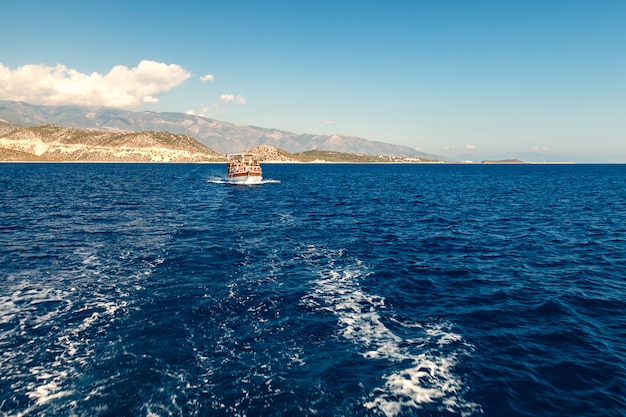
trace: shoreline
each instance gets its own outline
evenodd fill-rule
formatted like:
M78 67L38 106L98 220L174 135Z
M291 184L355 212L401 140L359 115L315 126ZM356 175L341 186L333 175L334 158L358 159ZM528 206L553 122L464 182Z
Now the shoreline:
M578 164L595 165L626 164L626 162L584 162L562 161L528 162L468 162L446 161L396 161L374 162L346 161L325 161L318 160L314 161L261 161L261 164L270 164L274 165L287 164L299 164L318 165L341 164L366 165L574 165ZM57 161L45 160L38 161L34 160L0 160L0 164L9 164L13 163L26 164L144 164L148 165L153 164L194 164L221 165L226 163L226 161L73 161L69 160L65 161L61 160Z

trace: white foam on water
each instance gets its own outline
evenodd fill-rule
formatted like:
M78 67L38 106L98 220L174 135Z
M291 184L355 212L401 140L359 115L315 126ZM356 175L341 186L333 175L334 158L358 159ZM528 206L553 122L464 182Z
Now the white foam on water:
M145 279L146 271L149 275L162 260L146 263L137 268L131 263L125 268L127 261L122 257L116 262L90 247L76 249L72 253L73 257L66 267L49 269L44 265L39 269L21 271L10 275L3 281L0 299L0 323L4 325L0 331L0 368L10 381L16 399L22 395L30 400L23 409L16 411L16 415L46 414L46 410L54 410L60 407L66 411L76 406L77 389L75 383L94 359L95 335L104 331L129 305L129 292L138 287L137 281ZM115 275L105 281L100 279L116 273L124 268L132 273L127 282L117 283Z
M339 266L333 258L341 253L328 255L327 266L322 266L312 294L301 300L310 307L332 311L337 317L340 335L358 346L364 359L389 361L392 372L381 377L384 381L382 386L374 390L363 406L389 417L396 416L407 409L422 409L428 404L438 409L466 416L482 412L481 407L462 398L463 393L468 390L459 376L453 372L460 356L469 355L471 348L463 342L462 336L453 332L450 325L445 323L404 323L394 320L396 324L418 334L409 339L397 334L387 327L381 313L386 307L384 298L364 292L359 283L370 274L358 260L347 266ZM315 252L315 248L309 246L308 251Z
M149 417L172 416L197 415L197 410L199 407L197 400L189 398L184 394L186 390L196 388L187 384L185 385L182 380L177 380L171 386L167 384L153 392L153 397L141 406L142 415Z
M246 185L251 186L249 185L270 184L276 184L281 182L280 180L272 179L265 179L265 178L260 181L256 181L256 180L248 182L249 181L231 181L222 177L215 177L207 180L208 183L218 184L241 185Z
M67 378L67 372L52 373L46 372L40 368L36 367L31 370L32 373L37 374L36 377L38 384L33 383L29 384L30 391L26 393L30 399L35 401L37 405L42 405L47 403L52 400L64 397L72 394L72 391L68 390L62 390L58 383L60 377ZM41 370L45 373L38 374L40 370Z

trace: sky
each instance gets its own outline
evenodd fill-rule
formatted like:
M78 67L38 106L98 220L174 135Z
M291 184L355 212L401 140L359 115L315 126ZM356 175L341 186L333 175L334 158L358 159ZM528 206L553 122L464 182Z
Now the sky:
M185 112L232 123L314 134L341 134L408 146L427 153L476 160L501 156L509 152L538 152L582 162L626 162L626 0L530 0L408 0L404 1L268 0L143 1L3 0L0 15L0 99L51 105L67 104L118 107L136 111Z

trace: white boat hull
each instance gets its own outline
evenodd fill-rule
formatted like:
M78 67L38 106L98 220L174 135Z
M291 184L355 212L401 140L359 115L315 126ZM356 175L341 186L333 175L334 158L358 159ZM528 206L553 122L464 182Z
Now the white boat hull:
M227 175L226 180L231 183L246 184L256 184L262 182L262 176L260 175L245 175L231 176Z

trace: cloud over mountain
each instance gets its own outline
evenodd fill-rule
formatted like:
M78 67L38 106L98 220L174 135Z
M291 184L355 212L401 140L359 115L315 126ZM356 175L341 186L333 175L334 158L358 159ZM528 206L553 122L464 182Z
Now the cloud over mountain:
M134 69L119 65L115 66L106 74L97 73L85 74L61 64L55 66L39 65L25 65L13 70L0 64L0 98L9 100L24 101L36 104L49 105L79 105L130 108L144 103L155 103L159 101L158 96L179 85L191 77L191 73L178 65L161 63L144 59Z
M198 109L189 109L186 113L190 115L195 115L205 117L209 117L214 115L218 111L221 106L231 104L242 105L246 104L246 100L244 96L240 95L226 94L222 94L217 102L211 103L213 104L207 106L203 106Z

